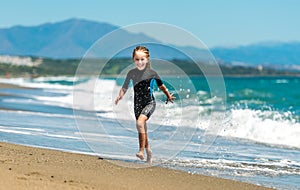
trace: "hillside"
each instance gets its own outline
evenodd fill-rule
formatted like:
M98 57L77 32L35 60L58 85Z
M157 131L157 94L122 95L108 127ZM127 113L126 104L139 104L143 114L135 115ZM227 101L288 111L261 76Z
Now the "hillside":
M37 58L31 57L30 60L34 63L38 62L40 64L30 65L18 65L14 64L0 63L0 77L24 77L28 78L44 76L74 76L81 60L79 59L61 59ZM238 66L220 65L220 68L224 76L279 76L277 75L286 76L300 76L300 72L295 71L291 71L277 70L269 68L262 68L252 67ZM119 74L127 67L132 64L132 59L116 58L108 61L104 59L92 59L90 60L87 73L89 74L93 73L93 75L100 74L97 70L95 71L94 67L99 68L96 64L105 64L105 66L101 73L101 74L107 76L115 76ZM195 75L203 75L198 66L193 62L185 60L171 60L172 63L176 65L185 73L190 76ZM159 70L160 74L167 75L174 75L174 71L167 67L166 68L160 67L162 69ZM215 74L212 66L202 63L202 67L206 67L207 69L212 71L211 75ZM213 69L209 69L210 66Z
M82 56L85 52L97 39L119 27L105 23L100 23L78 19L71 19L56 23L49 23L37 26L28 27L22 26L17 26L6 29L0 29L0 54L17 55L26 55L56 58L69 58Z

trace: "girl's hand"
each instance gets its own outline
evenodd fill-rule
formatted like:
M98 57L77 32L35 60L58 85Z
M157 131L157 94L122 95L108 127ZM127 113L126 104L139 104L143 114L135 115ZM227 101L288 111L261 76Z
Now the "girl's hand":
M166 104L170 101L172 104L176 98L177 97L173 96L173 92L171 95L170 93L167 97Z
M164 84L158 87L160 88L158 89L162 90L167 97L166 104L170 101L172 104L173 102L176 97L173 96L173 92L171 95L168 90L165 86Z
M120 99L121 101L122 97L120 96L118 96L115 101L115 105L117 105Z
M128 89L122 88L121 89L119 93L119 96L117 97L115 101L115 105L117 105L120 100L122 99L125 94L127 90Z

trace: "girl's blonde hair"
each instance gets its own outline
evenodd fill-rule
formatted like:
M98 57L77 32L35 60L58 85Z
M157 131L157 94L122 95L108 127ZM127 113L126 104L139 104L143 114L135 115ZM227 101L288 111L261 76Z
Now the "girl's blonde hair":
M133 60L137 51L141 51L145 53L147 58L148 58L149 61L148 62L146 67L149 68L151 68L150 58L150 54L149 49L144 46L136 46L136 47L133 51L132 58Z

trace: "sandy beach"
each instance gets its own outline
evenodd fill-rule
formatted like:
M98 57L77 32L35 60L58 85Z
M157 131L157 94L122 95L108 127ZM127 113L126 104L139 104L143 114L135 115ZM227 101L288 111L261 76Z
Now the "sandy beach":
M192 174L158 167L136 168L122 167L112 163L111 161L104 160L98 157L94 156L63 152L59 151L24 146L5 143L0 143L0 189L7 190L16 190L53 189L110 189L141 189L145 190L156 189L171 189L176 190L189 189L215 190L219 189L238 190L262 190L266 188L245 183L229 180Z

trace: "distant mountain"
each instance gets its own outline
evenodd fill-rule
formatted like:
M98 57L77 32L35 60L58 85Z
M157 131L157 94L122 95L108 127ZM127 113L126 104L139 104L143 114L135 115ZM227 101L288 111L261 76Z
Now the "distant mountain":
M32 26L28 27L22 26L16 26L4 29L0 29L0 55L20 55L56 58L81 58L96 40L113 31L120 27L106 23L102 23L81 19L70 19L61 22L53 23L48 23L37 26ZM262 43L253 45L243 46L232 48L212 48L211 51L216 58L222 63L231 64L237 64L250 66L263 65L279 67L300 68L300 42L293 42L289 43ZM177 47L182 51L200 59L205 60L207 56L207 52L202 51L194 47L182 47L174 46L172 48L161 45L149 44L148 46L151 51L151 56L163 59L184 59L188 57L182 53L178 52ZM127 40L145 41L160 42L141 33L137 34L128 32L124 30L120 29L122 33L120 37L115 39L111 45L123 43ZM126 49L116 56L122 57L130 55L133 47ZM109 49L105 52L101 52L101 56L105 57L110 54Z
M151 51L152 58L153 57L164 59L184 59L188 57L177 50L175 45L171 48L160 44L160 42L141 33L137 34L128 32L119 28L120 27L105 23L101 23L80 19L71 19L56 23L49 23L37 26L26 27L24 26L16 26L5 29L0 29L0 54L5 55L36 56L60 59L71 58L81 58L86 52L95 42L108 33L118 29L120 35L113 39L113 41L107 46L112 46L115 44L125 44L128 40L137 42L144 41L153 42L158 44L148 44L147 46ZM198 54L195 56L202 57L199 54L200 51L193 47L179 47L180 50L188 51L192 55ZM132 47L130 49L126 49L117 54L118 57L127 57L131 55ZM110 49L108 48L101 52L97 52L97 56L107 57L111 55Z
M267 43L260 43L252 45L235 47L236 48L216 48L212 49L212 52L216 58L225 62L233 64L248 65L262 65L276 67L280 68L287 67L291 68L291 67L296 65L300 66L300 42L291 42L287 43L273 42Z
M26 55L48 57L57 58L78 57L82 56L87 49L99 38L108 33L118 28L119 27L104 23L100 23L76 19L72 19L61 22L55 23L49 23L38 26L28 27L20 26L16 26L6 29L0 29L0 54L17 55Z

